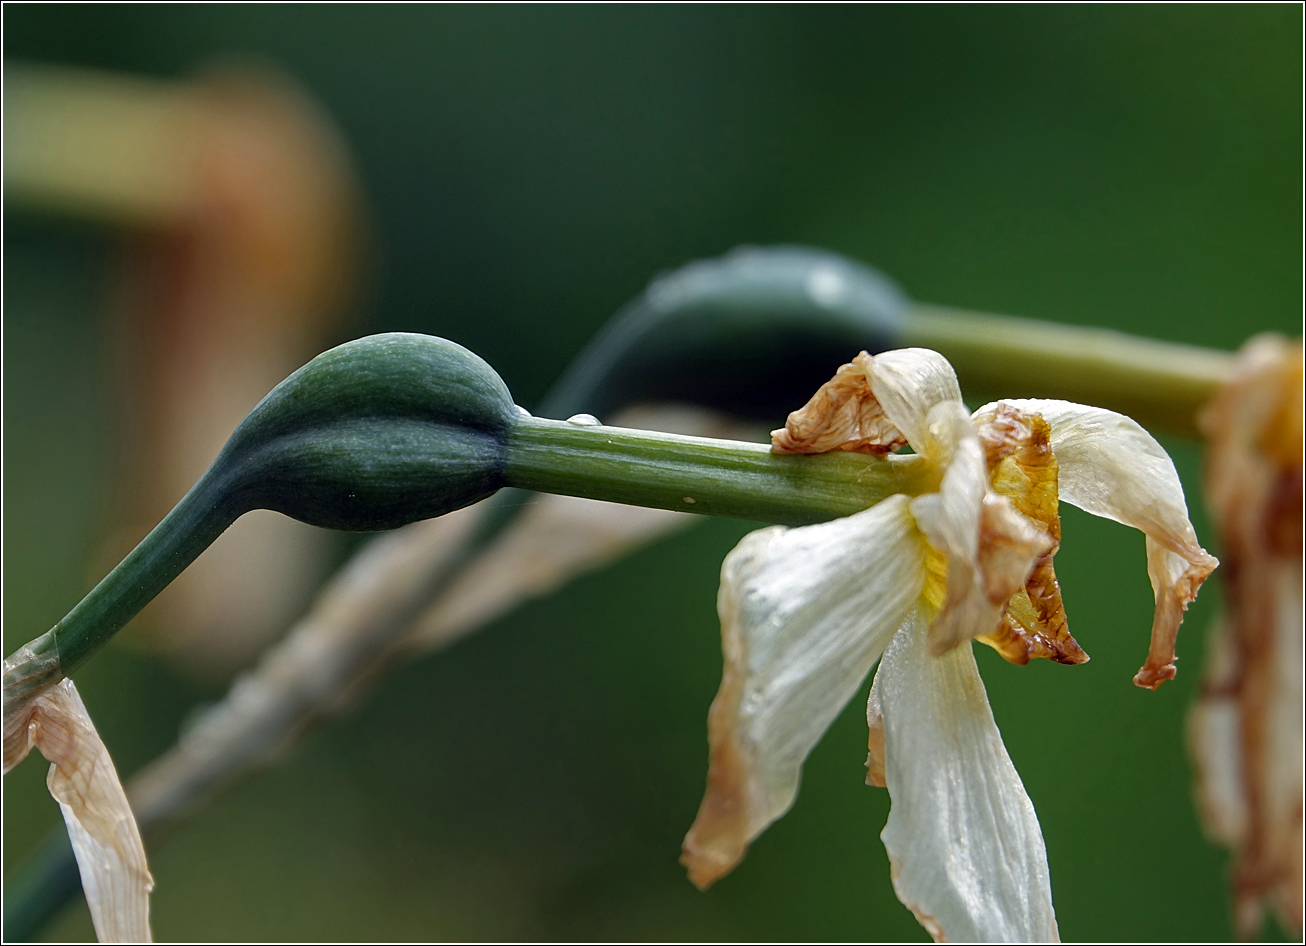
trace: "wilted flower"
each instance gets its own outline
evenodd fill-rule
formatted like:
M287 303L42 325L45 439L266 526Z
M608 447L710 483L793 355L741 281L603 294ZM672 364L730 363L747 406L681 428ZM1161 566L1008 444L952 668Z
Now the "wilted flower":
M1245 939L1260 933L1265 906L1273 906L1284 925L1302 931L1303 759L1303 620L1302 549L1303 479L1303 377L1301 345L1276 336L1258 336L1243 347L1232 377L1203 414L1202 425L1208 441L1204 490L1224 547L1226 612L1213 629L1201 699L1190 717L1190 740L1198 778L1197 795L1204 823L1212 837L1235 849L1234 885L1236 926Z
M911 348L872 357L862 352L772 436L775 453L814 453L837 449L885 454L908 444L938 473L937 490L914 498L899 494L846 519L800 528L771 527L748 535L724 561L718 605L723 625L724 677L709 716L710 765L707 792L685 843L683 860L693 881L703 888L736 867L751 841L792 805L805 756L880 659L869 698L869 783L888 786L893 805L884 833L896 893L934 937L955 940L1054 940L1058 937L1042 835L1032 805L1003 746L968 642L977 637L1017 664L1038 656L1075 664L1088 659L1068 632L1051 558L1059 544L1058 498L1146 532L1148 570L1158 601L1148 658L1134 682L1152 688L1173 676L1174 641L1184 610L1216 563L1197 543L1174 466L1155 440L1129 418L1109 411L1053 400L1001 401L968 416L951 366L935 352Z

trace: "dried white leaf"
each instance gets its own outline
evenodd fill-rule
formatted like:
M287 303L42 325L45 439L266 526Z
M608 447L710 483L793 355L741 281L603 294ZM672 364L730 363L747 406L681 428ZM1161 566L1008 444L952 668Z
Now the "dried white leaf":
M12 712L4 722L4 772L10 771L35 747L52 764L46 781L64 816L96 932L100 942L150 942L149 895L153 887L139 830L111 759L70 679L66 679Z

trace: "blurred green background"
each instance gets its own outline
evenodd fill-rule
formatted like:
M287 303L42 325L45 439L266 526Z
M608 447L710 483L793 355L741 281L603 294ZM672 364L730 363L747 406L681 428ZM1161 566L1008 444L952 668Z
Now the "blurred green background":
M880 267L917 299L1130 331L1231 350L1259 330L1301 331L1301 10L1298 6L890 7L268 7L27 5L4 10L5 60L78 64L161 77L185 77L219 55L261 56L293 76L327 107L351 146L367 200L372 246L366 292L349 336L394 329L444 334L484 356L529 408L598 327L657 272L746 243L801 243L831 248ZM351 711L151 845L155 936L164 940L518 939L921 940L926 935L893 896L880 833L888 795L864 786L865 712L856 699L811 756L796 808L761 837L740 869L705 895L688 885L676 857L704 789L706 711L721 673L714 602L719 562L749 525L712 520L529 605L444 654L400 667ZM1073 629L1093 663L1012 667L977 647L997 720L1043 824L1061 933L1066 940L1227 940L1226 853L1204 841L1194 814L1182 736L1219 590L1211 586L1188 614L1178 679L1153 695L1129 683L1145 653L1151 603L1139 534L1067 509L1058 568ZM51 626L92 585L88 559L113 515L107 504L117 456L107 386L105 298L118 244L115 232L6 211L4 251L4 651ZM124 777L166 748L196 704L218 697L140 653L110 647L76 681ZM7 874L60 817L35 759L4 780L4 866ZM1200 502L1198 446L1169 439L1201 537L1214 545ZM47 931L51 939L92 938L89 916L79 903Z

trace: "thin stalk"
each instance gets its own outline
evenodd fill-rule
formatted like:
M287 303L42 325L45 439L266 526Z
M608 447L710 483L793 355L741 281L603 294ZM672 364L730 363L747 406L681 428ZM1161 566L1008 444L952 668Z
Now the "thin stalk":
M776 456L767 445L691 437L530 417L518 422L509 440L505 476L509 485L525 489L642 506L789 525L803 525L854 514L895 493L919 494L931 487L931 471L915 456L876 457L864 454L836 453L813 456Z
M507 439L503 485L627 504L792 525L824 521L858 512L895 493L920 493L931 487L931 472L916 457L879 457L838 453L813 457L773 456L766 445L717 440L522 417ZM210 471L141 543L49 632L12 656L5 666L6 704L25 701L72 672L130 620L225 530L244 509L225 487L222 477Z
M216 539L234 520L241 510L225 499L221 485L207 473L157 526L89 593L45 636L53 638L62 675L70 675L160 592Z
M1232 353L1138 337L1106 329L1087 328L915 303L905 319L900 337L901 345L934 349L950 360L968 397L1052 397L1101 406L1123 413L1145 425L1195 437L1199 435L1197 416L1216 390L1229 379L1234 357Z

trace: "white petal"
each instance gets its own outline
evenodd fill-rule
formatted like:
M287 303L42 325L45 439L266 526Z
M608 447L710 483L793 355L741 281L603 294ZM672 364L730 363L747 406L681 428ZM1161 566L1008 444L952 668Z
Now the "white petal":
M150 891L153 887L136 821L110 758L71 680L65 679L17 711L15 720L6 720L5 772L22 759L34 745L51 764L47 783L64 816L97 936L101 942L151 942L148 916Z
M710 766L707 791L697 818L685 840L683 861L698 886L707 886L736 866L750 842L793 803L805 757L860 685L922 590L925 546L908 511L906 497L895 496L862 513L828 523L793 529L774 527L749 534L724 560L718 605L722 622L725 667L722 683L709 715Z
M983 498L988 488L988 475L980 440L961 402L943 402L932 409L927 427L931 441L946 446L948 462L937 493L928 493L911 500L912 512L933 546L951 557L955 556L973 563L978 561L979 541L979 523Z
M1024 410L1040 414L1051 426L1051 443L1059 468L1059 498L1094 514L1141 530L1175 552L1197 554L1201 549L1189 521L1182 487L1170 457L1147 431L1127 416L1099 408L1057 400L1021 399L1006 401ZM975 413L980 415L993 406L989 404Z
M1146 533L1148 569L1157 604L1148 659L1134 682L1153 688L1174 676L1174 642L1186 606L1196 596L1198 588L1219 562L1201 547L1189 520L1181 483L1170 459L1162 447L1137 423L1123 415L1062 400L1008 400L1019 408L1042 415L1050 425L1052 449L1059 465L1059 497L1093 514L1137 528ZM983 414L992 404L975 413Z
M884 725L886 779L893 806L882 837L889 855L895 891L937 941L1058 941L1043 839L1034 810L1002 742L969 644L936 658L929 654L923 618L915 612L889 646L878 670L875 683Z
M933 408L943 402L961 403L961 393L953 368L942 355L928 349L911 348L886 352L871 358L867 373L874 394L889 421L901 431L916 451L946 464L946 459L934 455L935 436L930 432L930 415Z

